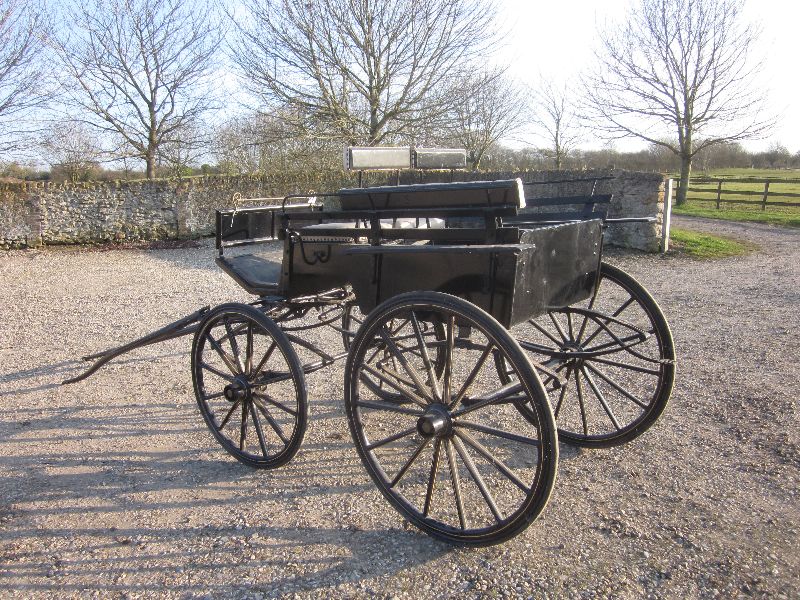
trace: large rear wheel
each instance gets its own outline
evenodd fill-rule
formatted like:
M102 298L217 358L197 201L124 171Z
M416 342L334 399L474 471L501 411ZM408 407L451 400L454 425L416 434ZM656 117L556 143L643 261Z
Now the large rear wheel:
M621 269L602 262L597 292L587 301L552 312L513 327L511 333L535 363L546 368L539 372L548 392L561 440L574 445L588 447L609 447L631 441L652 426L665 410L672 390L675 367L675 352L671 332L661 309L644 287ZM509 383L513 378L501 362L497 362L500 378Z

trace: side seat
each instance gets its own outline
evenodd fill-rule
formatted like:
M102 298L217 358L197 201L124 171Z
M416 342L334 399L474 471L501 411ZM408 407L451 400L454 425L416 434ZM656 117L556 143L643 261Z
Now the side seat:
M265 295L277 292L280 286L281 271L282 267L280 263L268 259L262 256L251 254L245 254L236 256L221 256L216 259L216 263L249 293L257 295Z
M413 228L426 229L440 229L445 227L445 220L440 218L408 218L403 217L394 219L381 219L380 224L382 229L409 229ZM313 234L314 230L325 230L348 229L348 230L360 228L368 229L368 224L361 223L354 221L348 222L332 222L306 225L300 228L300 232Z

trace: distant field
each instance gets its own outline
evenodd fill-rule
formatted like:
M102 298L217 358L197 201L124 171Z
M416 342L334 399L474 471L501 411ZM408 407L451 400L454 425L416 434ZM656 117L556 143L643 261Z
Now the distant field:
M729 220L763 222L795 227L800 227L800 170L785 170L725 169L706 173L694 172L690 185L689 200L683 207L674 207L674 213L679 214L701 216ZM704 202L703 199L715 201L717 197L717 182L702 179L723 179L720 198L724 200L743 200L751 203L734 203L721 202L719 211L715 202ZM761 206L765 185L764 180L769 180L769 190L768 201L765 211ZM789 203L791 206L773 206L771 202Z

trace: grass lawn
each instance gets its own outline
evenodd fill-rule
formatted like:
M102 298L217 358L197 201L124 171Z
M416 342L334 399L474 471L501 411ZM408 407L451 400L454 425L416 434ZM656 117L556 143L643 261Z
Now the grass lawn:
M765 211L755 210L748 208L743 209L739 208L734 209L726 208L718 210L712 204L689 201L682 207L673 206L673 213L678 215L697 216L725 220L751 222L759 222L791 227L800 227L800 206L796 209L788 208L781 210L775 208Z
M670 231L670 252L689 256L698 259L718 259L742 255L754 251L756 247L746 242L731 238L717 236L674 227Z
M793 170L725 169L706 173L694 172L692 177L727 178L749 178L770 180L768 201L792 202L793 206L780 207L767 205L766 210L762 211L760 204L733 204L722 202L719 211L713 202L704 202L690 199L684 206L672 208L675 214L706 217L726 220L758 222L794 227L800 227L800 197L794 198L780 197L780 194L800 194L800 172ZM723 182L721 198L732 200L747 200L760 203L764 188L764 182L739 182ZM689 198L700 198L715 201L717 194L717 184L713 182L706 183L694 182L690 184ZM749 192L746 194L733 194L729 192Z

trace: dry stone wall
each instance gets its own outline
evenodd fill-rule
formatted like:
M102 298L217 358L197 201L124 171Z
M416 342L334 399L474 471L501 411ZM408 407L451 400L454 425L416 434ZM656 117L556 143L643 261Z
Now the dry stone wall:
M215 176L170 180L101 182L62 184L46 182L0 183L0 247L30 247L49 244L94 243L108 241L198 237L213 233L215 208L234 206L234 197L249 198L281 197L291 193L321 193L358 185L358 174L340 171L317 173L259 176ZM594 190L597 194L613 193L609 216L626 217L636 216L655 217L654 223L611 225L606 233L606 243L657 252L661 237L663 218L664 179L661 175L616 170L608 171L484 172L452 173L439 171L409 171L401 173L400 183L509 179L519 177L528 184L526 194L532 206L536 198L588 195ZM375 172L364 174L363 186L395 183L395 173ZM261 200L250 204L270 204L270 200Z

